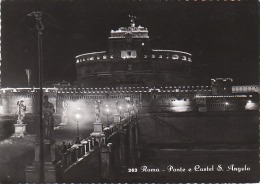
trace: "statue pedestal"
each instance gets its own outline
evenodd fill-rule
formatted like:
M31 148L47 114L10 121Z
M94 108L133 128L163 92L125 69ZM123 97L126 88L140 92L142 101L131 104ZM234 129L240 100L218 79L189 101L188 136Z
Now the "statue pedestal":
M114 123L116 123L116 124L121 122L121 118L119 114L115 114L114 117Z
M61 171L60 165L55 163L56 158L55 157L55 141L49 140L44 140L44 164L43 162L44 168L44 182L49 183L56 183L60 181L59 175ZM39 169L40 163L40 154L39 156L40 146L38 142L36 143L35 144L35 158L33 164L29 166L26 166L25 174L26 176L26 182L29 183L36 183L40 182L40 167Z
M98 144L105 143L105 136L103 130L103 124L100 122L95 122L94 124L93 122L94 128L94 133L93 131L90 135L96 138L94 139L100 143Z
M28 124L14 124L15 130L15 134L13 135L18 136L25 135L26 133L26 125Z
M94 128L94 132L91 134L98 134L103 133L103 124L100 122L95 122L94 124L93 122Z
M124 117L127 118L131 115L129 114L131 113L127 112L125 114L124 112Z

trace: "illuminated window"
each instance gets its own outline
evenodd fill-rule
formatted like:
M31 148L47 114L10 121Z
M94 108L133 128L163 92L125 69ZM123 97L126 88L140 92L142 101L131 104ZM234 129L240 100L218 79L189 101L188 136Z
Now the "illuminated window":
M155 55L152 55L152 58L155 58Z
M106 59L107 58L105 54L103 57L103 59Z
M147 55L144 55L144 58L147 58Z
M145 45L142 41L142 46L144 46Z
M182 56L182 60L187 60L186 56Z
M172 55L172 59L178 59L180 57L177 55Z
M159 58L162 58L162 55L160 55Z
M121 53L121 58L125 58L123 59L128 58L136 58L137 57L136 50L122 50Z

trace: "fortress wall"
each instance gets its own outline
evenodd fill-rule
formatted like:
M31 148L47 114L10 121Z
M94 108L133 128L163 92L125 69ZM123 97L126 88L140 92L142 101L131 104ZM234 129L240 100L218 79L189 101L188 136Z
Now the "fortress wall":
M90 108L91 116L93 116L93 112L96 100L101 100L103 105L108 105L111 109L111 113L114 113L112 109L115 109L115 104L117 100L120 106L126 108L126 97L129 97L135 105L140 105L144 108L153 109L168 109L175 107L188 107L194 110L200 101L199 99L206 97L210 97L212 94L211 86L167 86L165 87L156 88L142 87L125 87L103 88L44 88L44 95L49 95L49 101L54 104L56 110L56 114L62 114L64 110L63 103L66 102L71 106L76 108L75 104L81 105L83 109ZM25 104L27 107L27 113L37 113L39 110L39 104L38 89L22 88L1 88L1 98L2 104L0 113L5 115L14 114L17 112L17 101L24 100ZM250 100L254 103L254 98L244 94L246 101ZM217 103L219 102L210 101L205 99L202 104L207 105L204 103ZM224 96L218 96L221 98L227 98ZM230 104L234 102L231 100ZM219 105L213 105L214 107ZM252 109L251 107L247 109Z

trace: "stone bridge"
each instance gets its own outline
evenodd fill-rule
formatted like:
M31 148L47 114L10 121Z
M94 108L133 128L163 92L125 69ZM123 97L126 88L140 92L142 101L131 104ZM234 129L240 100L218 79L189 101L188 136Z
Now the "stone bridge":
M54 140L52 143L45 143L45 149L50 151L45 152L45 182L87 182L91 181L95 182L110 181L125 181L131 178L129 175L132 169L135 169L139 163L141 155L142 147L146 147L150 145L167 144L173 144L177 142L181 142L189 144L195 144L196 140L189 136L179 128L160 118L164 116L169 116L168 113L163 114L161 113L145 113L135 113L129 114L118 122L118 118L115 116L115 122L108 127L104 128L102 123L94 122L94 130L89 137L82 139L80 144L69 145L65 143L61 146L55 148ZM38 170L39 160L39 147L36 143L35 152L35 159L32 165L26 167L26 182L39 182L39 176Z
M153 166L158 159L169 164L173 158L178 164L178 157L183 157L180 155L183 151L184 157L183 163L186 163L185 159L189 160L188 153L193 158L201 152L205 154L205 150L209 150L209 157L215 150L231 147L227 154L233 155L231 159L241 160L244 155L250 153L247 149L254 149L257 144L258 119L258 114L253 112L224 113L220 116L214 112L205 114L191 113L193 112L183 114L177 113L148 113L140 111L138 113L130 115L120 121L115 121L111 126L104 128L101 123L94 123L94 130L89 137L83 138L80 144L69 145L65 144L61 147L56 148L56 154L54 154L54 148L50 149L49 155L45 161L45 182L68 182L72 183L79 182L107 182L111 181L115 182L146 181L150 179L140 173L140 169L142 165ZM35 159L33 165L26 168L26 183L38 182L37 165L39 161L37 158L38 150L36 145ZM223 155L223 161L228 162L225 155ZM138 175L133 173L136 168L139 172ZM158 154L168 154L165 158ZM251 163L250 156L246 162ZM138 178L144 176L145 180ZM240 136L236 136L239 131ZM241 145L245 150L241 150ZM222 159L219 155L217 159ZM149 178L157 174L150 175ZM237 151L237 146L240 151Z
M109 180L120 174L125 172L126 167L134 167L136 162L140 156L140 153L138 141L138 121L137 114L132 114L116 123L113 124L108 127L104 128L102 123L94 123L94 130L89 137L82 139L80 144L68 145L64 143L62 147L56 149L54 143L45 143L45 153L44 174L45 178L44 182L83 182ZM39 182L39 174L38 169L39 161L38 157L39 153L39 147L36 143L35 154L35 159L33 165L26 167L26 182Z

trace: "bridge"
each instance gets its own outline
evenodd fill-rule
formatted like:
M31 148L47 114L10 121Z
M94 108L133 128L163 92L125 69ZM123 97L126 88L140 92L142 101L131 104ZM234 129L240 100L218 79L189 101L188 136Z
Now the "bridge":
M81 107L87 117L93 119L95 100L102 100L101 108L103 112L102 123L92 121L94 129L90 136L83 137L80 143L71 145L65 142L62 146L55 144L55 140L45 142L45 150L49 150L45 154L45 182L92 182L112 181L123 182L136 180L147 182L148 178L153 178L149 181L156 181L155 174L145 175L139 171L142 165L156 167L163 163L165 167L170 162L178 165L180 159L183 164L192 160L201 159L198 153L203 154L206 163L214 158L220 158L227 163L226 154L230 156L234 163L244 159L246 163L254 164L255 158L248 150L254 152L257 132L251 133L258 130L258 115L252 107L252 113L244 108L248 106L252 106L259 101L250 95L258 90L257 86L232 86L232 94L212 95L212 86L179 86L156 88L141 87L115 88L70 88L66 89L50 88L45 88L43 93L50 97L50 101L54 104L59 122L62 117L63 108L62 104L66 101L69 105L68 115L73 114L75 107ZM2 88L1 93L3 114L13 114L16 110L17 100L23 99L28 108L28 113L37 114L38 89L24 88ZM26 167L25 173L27 182L39 182L39 145L35 144L35 157L32 164ZM104 127L106 116L106 104L110 109L110 121L113 116L113 123L108 127ZM129 98L137 110L130 112L125 101ZM118 104L124 108L122 116L114 115ZM213 104L221 107L214 111L209 106ZM207 112L197 110L205 107L209 108ZM138 168L138 175L131 171ZM217 150L229 149L226 153ZM160 178L165 178L162 172ZM147 180L141 180L141 176Z
M200 163L208 163L208 160L212 161L212 156L216 155L217 161L224 165L230 161L236 163L241 163L242 159L247 163L253 165L258 154L256 145L252 144L252 140L257 140L257 138L252 136L257 135L258 121L255 121L257 114L244 114L240 112L235 114L229 113L225 113L220 116L214 113L200 114L189 113L184 115L179 113L149 113L140 111L135 113L129 114L118 122L118 116L115 116L114 122L108 127L104 128L102 124L95 122L93 132L87 137L83 138L79 144L70 145L66 143L55 148L54 143L46 143L46 147L50 146L49 152L45 154L45 182L49 183L60 182L80 183L85 182L107 182L156 181L156 177L160 176L161 181L166 181L164 173L142 173L140 168L144 165L150 167L155 165L160 170L161 166L155 164L159 159L162 164L181 164L185 166L192 159L200 158ZM38 156L38 148L36 144L34 163L26 168L26 182L30 183L39 181L39 177L37 167L39 161ZM249 174L239 173L238 178L249 177ZM173 175L177 182L178 175ZM245 124L249 132L244 130ZM256 130L254 135L251 130ZM241 136L236 136L238 131ZM209 172L204 175L211 175ZM134 173L136 169L139 173ZM228 177L223 173L223 177ZM214 179L215 175L210 178ZM236 126L234 129L234 122ZM237 144L241 142L244 144Z
M135 161L140 157L140 153L138 141L139 132L138 127L138 118L137 114L128 114L128 116L118 122L114 123L108 127L104 128L103 127L102 123L94 123L94 131L87 137L81 140L79 144L68 145L65 141L62 147L56 148L54 142L56 141L45 142L45 147L47 151L45 154L45 168L44 172L45 177L44 181L52 183L59 182L86 182L92 180L96 181L109 180L117 173L123 173L125 168L134 167L135 165ZM39 182L39 173L38 169L39 161L38 155L39 147L36 143L35 154L35 159L33 165L26 167L26 182Z
M51 183L58 182L68 182L111 181L125 181L126 179L130 179L129 172L133 172L141 156L141 149L146 143L149 144L155 140L154 138L157 137L157 142L162 139L164 143L173 143L170 141L178 141L180 140L188 144L193 144L197 141L187 135L170 123L160 119L163 116L170 116L167 114L161 114L140 113L136 112L125 116L128 116L119 121L118 120L119 118L116 114L114 123L105 129L102 123L94 122L94 130L89 137L83 138L79 144L70 145L64 142L61 147L55 147L55 141L47 142L47 144L45 139L45 148L50 151L45 152L45 182ZM37 166L39 165L39 159L38 157L39 147L36 143L35 152L35 159L33 165L27 166L26 171L26 182L39 182L39 174ZM154 128L147 129L148 126L153 126L156 124L159 133L153 134ZM163 139L168 137L168 141ZM169 132L171 136L169 140ZM145 134L146 130L148 134L144 135ZM143 138L139 139L141 135ZM142 139L146 140L141 142Z

